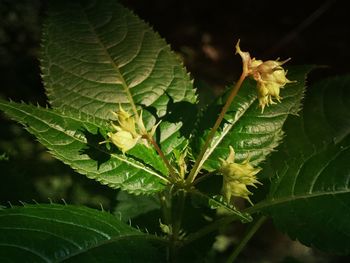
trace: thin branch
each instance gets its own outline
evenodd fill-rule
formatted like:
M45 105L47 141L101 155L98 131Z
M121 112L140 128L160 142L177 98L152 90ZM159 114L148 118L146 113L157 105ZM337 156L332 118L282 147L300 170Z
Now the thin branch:
M158 154L161 158L165 164L169 171L170 175L173 180L176 180L177 177L174 169L171 165L166 157L163 152L158 145L151 135L147 133L146 138L147 139L149 143L151 143L153 147L154 147Z
M231 91L229 96L223 108L222 109L220 114L215 124L211 130L200 153L197 158L193 167L192 168L190 173L186 180L187 183L192 183L195 179L204 163L209 156L209 155L204 158L203 158L212 141L213 138L223 119L233 100L237 94L244 80L247 76L247 73L244 69L239 79Z
M297 38L300 33L304 31L325 13L336 1L334 0L329 0L324 2L313 12L295 28L291 31L286 34L280 41L269 50L265 53L264 52L263 56L269 57L273 54L277 53L280 49L284 47L293 40Z
M248 242L253 236L261 226L266 220L267 219L265 216L261 216L255 223L255 224L250 227L243 238L238 245L234 250L232 254L231 254L226 262L229 263L234 263L237 257L245 247Z

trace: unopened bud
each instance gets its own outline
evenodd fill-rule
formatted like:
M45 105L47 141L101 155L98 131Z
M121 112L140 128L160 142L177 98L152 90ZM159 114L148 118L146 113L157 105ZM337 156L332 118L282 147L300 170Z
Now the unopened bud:
M260 168L256 168L251 165L248 159L243 162L239 164L234 162L234 156L235 154L233 149L230 145L230 154L226 160L221 160L222 164L220 170L223 176L223 189L222 191L228 203L232 196L241 197L246 199L250 202L249 196L251 193L247 188L247 186L251 186L256 187L256 184L260 184L255 175L260 171Z
M289 61L289 59L283 61L275 60L271 60L265 61L254 59L256 58L251 59L249 52L244 52L239 48L239 40L236 46L236 52L241 56L243 63L243 71L254 78L257 82L257 86L259 105L263 112L265 107L275 103L272 99L276 99L279 103L281 99L280 94L280 89L284 87L288 83L294 82L287 79L287 72L283 69L282 65Z

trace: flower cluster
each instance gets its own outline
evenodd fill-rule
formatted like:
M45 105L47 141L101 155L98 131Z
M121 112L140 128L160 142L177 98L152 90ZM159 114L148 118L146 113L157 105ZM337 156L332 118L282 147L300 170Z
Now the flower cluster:
M282 61L276 60L272 60L264 61L251 58L249 52L244 52L240 49L239 40L236 46L236 51L241 57L243 61L243 68L246 74L253 77L257 82L257 86L259 105L263 112L265 107L275 103L273 100L274 97L279 103L281 98L279 94L280 94L280 88L282 88L288 83L294 82L287 79L287 72L281 66L290 60L289 59Z
M108 140L100 143L112 142L115 145L124 153L131 149L138 143L143 139L141 142L145 145L148 146L147 140L150 140L153 136L160 122L153 126L151 130L148 132L145 127L142 116L142 110L139 115L135 113L138 116L133 116L124 110L120 104L119 111L111 113L117 118L117 125L112 122L111 127L115 130L112 132L107 132Z
M228 158L225 160L221 159L221 166L220 171L223 176L223 187L222 191L225 198L227 202L230 202L232 196L241 197L247 199L251 203L249 197L252 193L247 189L247 186L252 186L256 187L256 184L261 184L256 178L256 174L262 169L258 168L254 168L250 163L248 159L240 164L234 162L235 153L232 147L230 145L230 152Z
M107 135L110 141L120 149L124 153L134 147L142 136L136 131L135 120L133 116L128 113L120 106L119 111L117 112L111 112L116 116L118 125L111 123L111 125L116 132L108 132Z

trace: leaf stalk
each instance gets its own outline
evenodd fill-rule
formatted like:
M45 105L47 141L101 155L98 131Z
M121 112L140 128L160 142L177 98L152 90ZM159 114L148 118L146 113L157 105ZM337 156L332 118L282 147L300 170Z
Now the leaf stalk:
M204 156L208 149L213 139L215 134L221 123L233 100L234 99L248 74L247 69L246 71L243 67L243 71L239 79L236 83L234 87L232 89L226 102L221 111L219 116L209 134L207 137L203 147L202 148L196 160L194 165L191 170L189 175L186 180L187 184L192 184L194 181L204 163L209 156L208 154L205 159Z
M242 251L245 247L246 245L249 241L254 235L265 221L266 221L267 217L263 216L261 216L248 230L238 245L234 250L227 260L226 263L234 263L238 256Z

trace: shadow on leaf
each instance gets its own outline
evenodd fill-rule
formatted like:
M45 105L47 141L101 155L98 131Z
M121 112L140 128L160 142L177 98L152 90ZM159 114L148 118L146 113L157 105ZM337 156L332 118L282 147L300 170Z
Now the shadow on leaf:
M101 142L105 141L105 138L101 135L99 128L96 134L94 134L90 132L85 129L80 130L85 136L87 140L87 143L84 148L83 148L78 152L81 154L86 154L93 160L97 161L97 168L99 169L102 164L110 160L111 156L110 151L107 147L106 144L101 144ZM115 149L116 152L119 149ZM111 146L115 148L117 147Z
M186 137L184 138L189 138L193 131L197 122L198 116L198 110L197 105L186 101L174 102L173 98L167 94L169 101L168 101L166 114L160 118L157 115L157 110L155 107L142 105L143 109L150 113L156 120L156 123L161 120L162 122L177 123L181 122L182 125L179 131L181 136ZM157 143L159 143L160 133L159 129L157 129L155 134Z
M180 129L180 134L186 138L189 138L195 127L197 120L198 114L198 110L197 105L186 101L174 102L174 101L169 95L169 101L167 107L167 112L165 116L164 116L162 120L165 121L172 123L182 122L182 125Z

